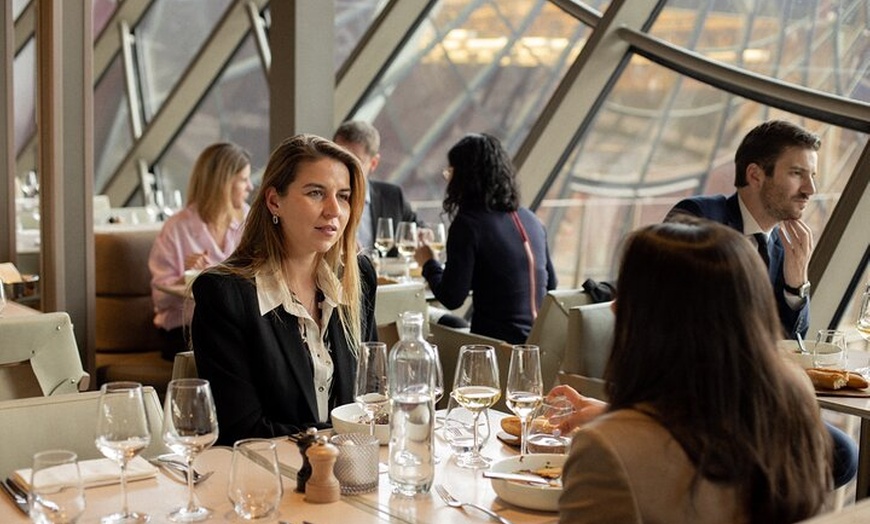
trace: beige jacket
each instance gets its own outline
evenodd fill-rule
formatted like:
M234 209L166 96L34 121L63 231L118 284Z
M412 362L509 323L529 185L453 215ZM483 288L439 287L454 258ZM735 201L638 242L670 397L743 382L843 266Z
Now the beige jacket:
M564 491L559 502L561 523L651 523L739 523L747 521L733 489L701 480L694 493L691 484L696 470L682 449L665 428L647 415L635 410L620 410L600 417L577 431L564 470Z

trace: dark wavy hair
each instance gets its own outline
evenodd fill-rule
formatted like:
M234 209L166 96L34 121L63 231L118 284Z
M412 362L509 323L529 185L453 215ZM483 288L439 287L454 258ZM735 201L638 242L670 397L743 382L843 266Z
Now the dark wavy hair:
M761 167L767 177L773 176L775 164L777 160L786 148L793 147L818 151L821 145L820 137L813 133L787 121L779 120L770 120L757 126L747 133L735 153L735 187L743 187L747 185L746 172L749 165L754 163Z
M615 336L604 378L612 409L645 408L675 437L697 469L694 487L701 478L734 487L751 522L795 522L817 513L832 482L830 468L832 444L820 418L818 406L802 372L778 354L775 343L781 333L773 291L762 262L752 246L741 234L727 227L694 217L680 217L677 221L645 227L629 235L624 247L617 289Z
M519 191L515 179L515 171L509 156L498 139L488 134L467 134L448 151L448 161L453 172L447 186L443 206L444 212L452 218L461 208L508 212L515 211L519 206Z

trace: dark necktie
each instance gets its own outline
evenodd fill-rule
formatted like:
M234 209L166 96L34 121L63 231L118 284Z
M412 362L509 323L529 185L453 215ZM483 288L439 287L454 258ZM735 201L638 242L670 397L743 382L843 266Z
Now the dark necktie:
M769 267L770 261L768 247L768 241L766 237L763 233L755 233L753 235L757 243L757 249L765 264L765 266Z

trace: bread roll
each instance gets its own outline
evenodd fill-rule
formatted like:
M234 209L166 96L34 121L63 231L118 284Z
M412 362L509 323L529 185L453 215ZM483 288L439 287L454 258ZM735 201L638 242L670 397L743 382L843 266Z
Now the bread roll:
M837 390L845 388L858 389L862 389L866 388L870 385L864 377L857 373L842 370L815 368L808 368L806 371L814 386L822 389Z
M508 416L501 419L500 423L503 430L507 433L514 436L521 437L521 423L519 417L515 416Z

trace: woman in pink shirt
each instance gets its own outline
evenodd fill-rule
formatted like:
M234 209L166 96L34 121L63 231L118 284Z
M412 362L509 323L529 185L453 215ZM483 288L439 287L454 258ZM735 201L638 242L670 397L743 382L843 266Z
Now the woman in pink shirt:
M149 258L149 268L152 275L152 296L155 312L154 324L161 330L166 342L163 349L163 357L172 361L174 354L187 348L184 331L192 318L193 302L161 291L156 287L184 284L184 271L192 269L204 269L223 261L235 250L242 236L244 221L250 207L246 201L253 188L250 179L250 154L244 149L232 143L216 143L203 150L193 168L187 191L187 205L179 212L167 219L152 248Z

